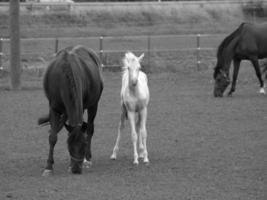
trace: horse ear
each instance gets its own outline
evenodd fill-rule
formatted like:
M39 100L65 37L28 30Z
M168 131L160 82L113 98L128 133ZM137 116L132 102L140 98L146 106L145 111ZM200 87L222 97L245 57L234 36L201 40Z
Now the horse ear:
M139 62L141 62L142 61L144 57L144 53L142 53L138 58Z

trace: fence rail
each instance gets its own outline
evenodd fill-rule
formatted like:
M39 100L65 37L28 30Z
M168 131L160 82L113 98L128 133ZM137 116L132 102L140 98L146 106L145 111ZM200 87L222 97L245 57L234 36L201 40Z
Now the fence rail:
M147 55L148 65L150 65L150 61L151 53L162 52L171 52L188 51L196 56L196 68L199 69L202 62L201 53L203 51L208 51L215 50L226 34L190 34L188 35L158 35L128 36L120 36L82 37L74 38L70 37L54 38L29 38L21 39L22 47L21 52L22 58L26 56L40 57L45 56L51 57L52 56L61 49L67 46L81 43L93 49L98 52L101 60L105 67L114 66L114 63L105 63L104 61L104 57L109 54L122 53L128 50L135 52L146 52ZM2 67L4 57L9 58L9 39L0 38L0 67Z

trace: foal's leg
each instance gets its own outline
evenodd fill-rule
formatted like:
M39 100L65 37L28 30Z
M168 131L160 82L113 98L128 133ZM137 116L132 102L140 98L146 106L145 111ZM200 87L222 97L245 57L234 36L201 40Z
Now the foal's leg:
M142 157L144 158L144 162L147 163L149 162L147 148L147 132L146 128L147 114L147 108L144 108L140 113L141 122L140 125L140 133L142 140L143 144L143 148Z
M54 159L54 148L57 142L57 133L62 129L63 125L64 124L60 123L60 115L56 113L51 109L50 110L50 120L51 128L49 138L49 144L50 148L49 149L49 153L48 157L47 164L43 173L42 176L48 176L52 173L53 169Z
M98 104L94 105L94 106L87 109L88 118L87 123L88 121L87 134L87 140L84 162L83 161L83 166L86 168L90 168L90 167L92 164L92 159L91 161L92 156L91 149L91 140L94 133L94 120L97 112Z
M128 117L130 122L131 130L131 134L133 146L134 156L134 162L132 163L136 164L139 164L138 159L137 145L137 141L138 137L136 132L135 121L135 112L128 112Z
M265 94L264 83L262 79L260 68L258 61L258 58L257 57L253 57L252 56L251 61L253 65L257 76L260 83L260 87L261 87L259 92L262 94Z
M144 158L144 153L143 155L144 148L143 141L141 133L141 116L139 112L138 114L138 118L136 123L136 127L139 143L139 149L140 151L139 158Z
M235 90L236 85L236 81L237 79L240 66L240 64L241 60L239 59L234 59L234 63L232 64L234 64L233 79L231 88L228 94L228 96L231 96L232 94Z
M115 145L113 149L113 152L110 158L114 160L117 158L117 154L119 149L119 141L120 143L121 132L124 127L124 125L126 117L126 109L122 104L122 110L119 123L118 128L118 133Z

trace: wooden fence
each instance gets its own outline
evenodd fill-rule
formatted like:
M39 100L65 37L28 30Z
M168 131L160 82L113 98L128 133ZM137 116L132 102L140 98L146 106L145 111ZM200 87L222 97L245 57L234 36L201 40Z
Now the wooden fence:
M100 58L104 63L104 57L110 54L126 52L128 50L135 52L146 52L146 56L148 61L148 65L150 65L150 61L151 53L160 52L188 51L195 55L195 59L196 69L199 69L202 62L201 51L215 50L225 36L225 34L189 34L187 35L163 35L125 36L115 36L110 37L106 36L97 37L71 38L64 37L60 38L33 38L21 39L21 53L22 57L41 57L50 57L60 49L70 45L83 44L93 49L99 53ZM9 55L9 39L0 38L0 67L3 67L4 58L8 61ZM108 63L103 67L108 67L113 65L113 63Z

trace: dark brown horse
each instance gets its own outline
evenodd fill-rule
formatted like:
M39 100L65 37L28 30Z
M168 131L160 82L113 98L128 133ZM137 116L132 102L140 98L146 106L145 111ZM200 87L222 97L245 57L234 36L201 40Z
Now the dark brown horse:
M43 173L44 176L51 174L53 168L54 160L53 156L54 152L54 147L57 141L57 133L65 126L69 133L67 143L71 161L70 166L72 173L82 173L82 165L84 161L91 162L91 139L94 132L94 121L97 111L98 104L103 88L103 82L101 76L101 66L100 61L95 52L82 46L77 46L75 47L69 47L60 51L53 60L48 67L45 75L43 84L45 93L49 103L49 115L40 118L38 123L41 124L49 123L51 127L49 139L50 148L46 167ZM87 122L83 122L83 114L86 109L88 116Z
M218 48L217 55L217 63L214 72L215 85L214 86L214 97L222 97L225 90L230 82L229 73L232 60L234 66L233 75L232 85L230 91L228 92L228 96L232 95L235 90L237 77L238 75L240 64L242 60L250 60L254 68L260 84L260 93L265 94L264 85L258 60L267 57L267 24L258 24L242 23L236 30L224 39Z

